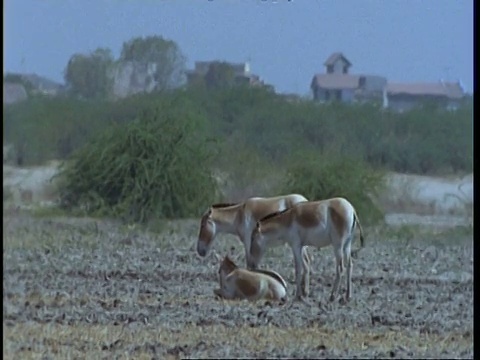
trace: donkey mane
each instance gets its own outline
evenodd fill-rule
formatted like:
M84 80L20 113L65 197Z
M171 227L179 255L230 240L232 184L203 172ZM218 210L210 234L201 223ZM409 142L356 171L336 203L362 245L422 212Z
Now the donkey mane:
M270 219L284 213L289 210L290 210L290 208L286 208L286 209L279 211L274 212L267 215L260 219L258 222L262 222L266 220Z
M236 203L215 203L217 204L212 204L211 207L214 208L220 208L233 206L238 204Z

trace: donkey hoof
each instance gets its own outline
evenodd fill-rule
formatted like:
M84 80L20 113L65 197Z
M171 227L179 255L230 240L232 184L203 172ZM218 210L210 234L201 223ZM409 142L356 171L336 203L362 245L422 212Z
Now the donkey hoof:
M308 302L306 298L304 296L300 295L301 296L296 296L294 299L295 302L299 303L308 304Z
M330 294L329 301L332 302L335 300L335 296L332 294L331 296Z

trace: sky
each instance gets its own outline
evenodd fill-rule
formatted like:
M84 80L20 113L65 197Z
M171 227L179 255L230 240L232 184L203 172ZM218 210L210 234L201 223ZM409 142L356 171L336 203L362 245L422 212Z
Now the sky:
M414 82L461 81L466 92L473 92L473 0L195 0L4 0L4 72L35 73L62 83L64 70L71 56L76 53L88 53L99 47L108 47L118 58L123 43L135 37L160 35L177 43L187 59L187 68L193 68L195 61L219 60L239 63L249 61L251 70L281 93L308 94L313 74L326 72L323 64L331 53L339 51L353 64L349 73L385 76L389 82Z

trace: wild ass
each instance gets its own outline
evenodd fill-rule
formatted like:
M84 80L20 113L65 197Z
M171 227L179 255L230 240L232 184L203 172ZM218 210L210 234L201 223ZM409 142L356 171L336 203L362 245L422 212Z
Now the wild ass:
M363 231L354 207L345 199L339 197L325 200L299 203L285 210L270 214L258 222L252 233L251 246L251 252L248 258L250 268L255 270L264 255L266 248L282 244L286 242L291 246L294 256L296 280L296 300L302 299L301 291L302 271L305 267L304 260L302 262L302 247L307 246L313 246L321 248L332 244L336 261L336 275L329 301L333 301L338 290L340 279L343 274L345 262L347 267L347 286L346 301L351 298L351 276L352 272L351 245L356 223L359 227L361 247L364 247Z
M214 289L215 295L225 299L248 299L249 301L268 300L278 301L285 303L287 299L286 282L279 274L274 271L264 270L251 271L246 269L239 268L227 255L220 264L219 275L220 289Z
M256 197L249 198L243 202L234 204L230 203L222 204L212 204L201 217L200 228L197 243L197 253L202 257L206 256L215 238L218 233L226 233L237 235L244 246L245 254L245 259L248 265L248 257L250 253L250 246L251 234L258 220L271 213L287 209L297 203L307 201L304 196L297 194L290 194L268 198ZM310 259L306 248L302 250L302 255L305 261L303 263L305 267L304 276L302 280L304 294L308 294L310 267Z

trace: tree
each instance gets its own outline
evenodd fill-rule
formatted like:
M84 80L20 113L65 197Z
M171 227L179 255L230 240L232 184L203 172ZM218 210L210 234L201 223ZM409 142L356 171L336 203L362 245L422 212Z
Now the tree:
M60 175L61 205L67 209L83 209L88 213L98 215L119 216L127 222L145 222L155 217L175 218L180 217L189 217L197 215L216 199L218 194L217 183L212 171L212 157L215 152L215 144L210 141L205 119L200 108L182 94L176 94L157 96L154 103L150 102L143 106L135 120L118 124L112 124L73 154L65 164Z
M185 58L177 44L174 41L165 39L163 37L155 35L155 36L140 37L134 38L124 43L122 49L120 57L120 61L128 61L139 62L145 64L155 64L156 68L154 79L156 83L156 90L162 90L171 89L177 87L182 84L185 68Z
M79 54L74 54L69 61L65 73L65 80L68 87L72 94L87 99L95 99L107 97L111 95L113 86L113 80L110 74L111 69L114 62L113 56L111 50L106 48L98 48L89 55Z

